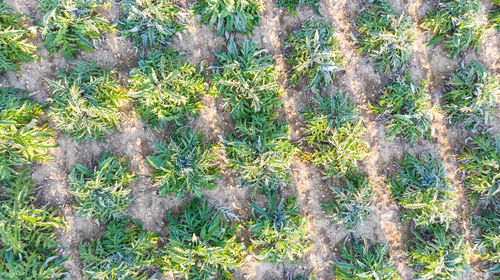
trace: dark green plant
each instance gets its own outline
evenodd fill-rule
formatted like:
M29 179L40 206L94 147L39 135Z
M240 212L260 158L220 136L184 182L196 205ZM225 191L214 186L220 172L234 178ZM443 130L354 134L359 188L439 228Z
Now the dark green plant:
M129 82L129 95L134 98L134 102L137 110L144 120L147 120L149 125L157 128L161 126L165 126L167 122L172 121L179 123L184 122L187 117L195 117L201 106L199 96L206 91L204 79L194 65L189 63L182 57L182 53L174 48L170 48L164 51L153 50L147 59L140 60L138 67L132 70Z
M423 154L418 157L407 152L400 163L400 173L397 174L394 179L389 179L389 184L392 196L403 209L401 215L404 220L412 219L417 226L428 226L437 223L443 224L447 227L456 216L454 209L457 199L457 190L449 181L446 177L446 171L442 163L435 158L432 154Z
M142 225L136 220L126 217L112 220L107 226L106 230L100 238L91 242L84 241L80 243L79 252L83 265L83 272L85 279L100 280L112 280L125 279L136 280L157 279L147 271L152 268L154 264L154 258L153 251L157 248L158 237L153 233L143 230Z
M198 0L193 7L193 11L195 15L201 15L200 24L208 23L210 27L216 27L217 31L217 36L226 35L232 31L243 34L251 34L256 26L258 26L263 8L260 0Z
M52 54L60 52L68 59L76 55L78 50L91 51L95 51L95 42L101 39L103 34L111 30L110 23L98 14L98 9L103 6L102 2L98 0L42 0L40 3L41 10L45 13L40 22L41 34L44 41L43 46Z
M295 85L303 80L306 75L308 78L308 88L314 92L318 92L321 86L330 87L334 79L337 72L343 70L344 61L341 53L339 49L339 43L335 35L335 31L331 25L323 21L307 20L302 25L301 29L294 32L286 38L286 47L291 49L290 57L286 60L292 67L292 72L290 78L290 84Z
M429 141L431 138L431 131L432 109L430 106L430 96L426 94L426 86L427 82L425 79L419 86L414 82L408 74L396 80L386 87L376 105L369 107L376 114L382 116L388 116L389 120L387 126L386 134L392 140L398 136L401 136L410 139L410 144L414 145L418 140L425 139Z
M320 5L319 4L321 0L277 0L275 4L279 7L286 7L290 13L291 13L295 16L297 16L297 7L301 8L306 5L312 6L314 9L317 15L321 15L319 9L320 9Z
M124 12L123 19L119 21L118 27L125 36L134 40L136 46L145 48L149 47L154 48L159 45L166 46L177 32L181 32L185 29L185 25L178 23L178 18L179 8L170 0L121 0Z
M131 201L131 190L127 185L133 181L136 177L133 172L128 172L129 162L123 158L119 158L110 154L104 153L97 167L92 171L77 163L69 176L70 188L71 194L75 197L77 204L75 207L79 215L85 215L90 217L95 220L99 220L107 222L114 218L122 217L127 209Z
M218 179L219 169L215 161L216 157L211 146L201 142L203 141L201 133L187 129L175 132L166 143L157 143L155 153L147 158L148 161L154 168L151 175L155 186L160 189L159 193L161 196L166 195L171 192L175 193L178 198L182 198L187 193L197 197L203 197L203 189L215 189L216 187L214 180Z
M127 98L126 90L122 87L117 79L117 73L112 71L101 68L98 64L92 63L82 62L70 72L61 72L59 80L55 81L51 80L47 80L49 84L52 95L50 115L59 129L68 134L79 142L103 139L115 127L120 130L120 118L118 110Z
M383 244L370 245L368 241L363 238L355 239L351 233L351 238L347 238L341 245L341 250L340 259L335 261L331 262L334 267L334 275L335 279L343 279L347 280L356 279L381 280L397 280L401 279L397 273L388 250L387 245Z
M183 215L179 217L168 214L170 223L169 228L170 233L165 245L160 251L158 257L158 264L165 273L171 273L176 277L184 279L202 280L214 279L218 276L223 279L232 279L233 277L230 270L239 266L243 258L244 246L240 243L236 234L238 226L229 224L221 218L221 213L209 206L207 202L203 202L196 199L187 205Z
M252 220L248 223L249 229L253 236L251 247L256 250L256 257L259 261L268 262L275 264L279 262L290 262L295 263L298 259L309 251L312 247L306 229L307 220L299 213L299 207L296 203L296 196L278 200L275 194L269 198L266 208L262 208L256 205L251 203L252 209Z
M25 18L20 14L14 13L11 8L7 7L2 0L0 3L0 73L4 71L18 71L20 62L28 62L36 58L35 52L37 48L28 41L34 36L27 30L27 27L24 23Z
M496 104L496 96L500 94L500 84L497 78L488 72L479 62L473 59L469 65L461 64L455 73L450 73L448 82L446 83L445 92L443 96L443 108L453 125L459 124L464 126L465 128L474 132L486 129L490 124L493 117Z
M498 279L494 277L500 276L500 217L500 210L496 203L481 209L479 215L475 216L472 221L475 228L479 228L480 232L476 242L477 253L481 259L488 261L488 265L485 269L485 279L491 279L488 277L493 276L492 279Z
M412 57L412 50L415 38L416 25L412 22L408 16L404 14L398 15L393 7L383 0L365 0L371 3L361 10L358 14L358 18L357 22L359 35L358 41L361 53L368 54L370 60L375 62L375 67L376 71L383 70L386 75L390 73L405 70L409 61Z

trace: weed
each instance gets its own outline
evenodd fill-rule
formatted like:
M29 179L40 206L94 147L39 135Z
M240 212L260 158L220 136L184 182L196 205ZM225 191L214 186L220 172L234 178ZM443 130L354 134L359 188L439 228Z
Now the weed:
M490 276L498 276L500 273L500 252L498 249L500 242L500 212L497 206L499 204L494 204L480 210L480 214L472 219L474 226L480 230L480 234L475 242L479 257L489 262L484 278L488 280Z
M301 8L306 5L312 6L314 9L317 15L321 15L319 10L320 8L319 4L321 0L277 0L276 3L278 7L286 7L290 13L291 13L295 16L297 16L297 7Z
M494 11L490 13L489 18L491 23L493 27L497 29L497 31L500 31L500 7L496 7L498 8ZM499 4L500 6L500 3Z

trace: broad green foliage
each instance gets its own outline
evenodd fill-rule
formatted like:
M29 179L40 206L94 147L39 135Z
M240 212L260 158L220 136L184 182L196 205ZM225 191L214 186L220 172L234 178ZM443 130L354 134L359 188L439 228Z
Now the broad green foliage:
M382 244L370 245L368 241L364 238L356 239L351 234L351 239L347 238L341 246L340 260L331 262L334 267L334 275L335 279L343 279L348 280L357 279L380 280L399 280L400 278L397 273L388 251L387 245Z
M296 204L296 196L278 200L277 195L272 195L269 200L266 208L262 208L252 203L253 213L252 219L249 223L249 231L253 234L252 241L252 246L256 251L256 258L260 261L269 262L273 264L280 262L296 262L302 256L310 250L311 246L306 229L307 220L299 213L299 208Z
M213 151L210 145L204 144L201 133L193 132L187 128L185 130L174 132L174 135L165 143L157 143L154 155L147 158L148 161L154 168L151 175L155 186L160 189L159 194L163 196L171 192L175 193L178 198L182 198L188 193L196 197L203 197L203 189L216 189L214 182L218 177L219 169L215 161L216 155Z
M372 3L358 13L358 31L360 35L358 39L358 43L361 47L360 52L364 54L368 54L370 60L375 62L375 67L377 71L383 70L386 75L392 72L404 70L412 57L412 49L415 38L416 25L412 22L408 16L404 14L398 15L392 6L383 0L371 0Z
M23 22L24 18L22 15L15 13L8 7L4 4L3 0L0 0L0 73L4 71L18 71L20 62L28 62L36 58L35 52L37 48L28 41L32 36Z
M336 72L341 71L344 63L337 38L331 25L323 21L306 20L303 24L300 30L294 32L286 39L286 46L291 49L291 53L287 61L292 67L292 71L290 79L290 84L295 85L303 80L306 75L308 78L308 88L317 93L322 86L329 88L333 82Z
M148 125L152 126L156 128L163 127L170 121L174 121L179 124L184 122L187 117L194 117L201 108L201 104L199 100L200 95L206 91L204 79L194 65L185 61L180 52L174 48L170 48L164 51L153 50L147 59L140 60L138 67L132 70L129 82L129 95L134 98L134 102L137 110L144 120L148 120Z
M169 228L170 233L165 245L159 252L158 263L165 273L173 273L176 277L184 279L201 280L215 279L218 274L223 279L232 279L231 269L238 267L242 261L244 250L243 246L239 241L236 234L237 229L236 225L230 225L221 218L221 214L204 202L195 199L186 206L184 214L180 217L176 217L169 214L170 223Z
M114 127L120 130L120 119L118 109L124 102L127 98L126 92L117 79L117 73L113 71L107 70L94 63L90 63L82 62L70 72L60 72L60 79L56 81L48 80L52 95L51 110L50 115L53 119L56 126L65 133L70 135L79 142L96 140L100 140L113 130Z
M175 5L172 0L121 0L123 7L124 15L118 25L119 28L126 37L134 40L136 46L145 48L148 47L154 48L158 46L166 46L177 32L183 31L186 27L182 24L179 24L177 17L179 10Z
M419 86L414 82L408 74L396 80L386 87L376 105L369 108L378 115L384 116L388 116L389 120L387 127L386 135L392 140L398 136L402 136L410 140L411 145L414 145L418 140L425 139L429 141L431 137L431 132L432 108L430 108L430 97L426 93L426 86L427 82L425 79Z
M373 204L372 200L373 194L372 188L368 183L367 177L360 174L348 174L341 182L346 185L339 188L331 187L334 193L333 196L328 203L322 204L323 209L327 212L328 216L338 221L341 221L348 230L354 228L364 220L371 216L373 210L372 208Z
M443 228L439 226L434 226L418 231L414 231L415 237L411 242L411 246L407 250L409 261L409 265L414 268L416 278L424 280L443 280L462 279L461 276L465 271L469 270L469 266L470 251L464 239L459 234L448 232Z
M279 7L285 7L289 10L287 11L291 13L296 16L297 16L297 7L301 8L306 5L312 6L314 9L317 15L321 15L319 10L320 6L319 4L321 0L277 0L275 4Z
M489 263L486 268L485 280L490 275L500 276L500 252L499 248L500 242L500 211L497 204L493 204L488 207L481 209L479 215L473 218L473 225L481 231L476 241L476 246L479 256L483 259L488 261ZM493 279L497 279L494 276Z
M69 175L70 189L71 194L75 197L77 204L74 208L78 210L78 215L85 215L90 217L95 220L99 220L107 222L114 218L121 217L124 215L131 201L131 190L126 186L135 179L135 175L127 171L129 162L124 159L105 153L102 157L97 167L92 171L78 164L74 168L71 174Z
M22 94L21 90L10 88L0 88L0 179L16 175L15 167L34 162L45 162L51 159L49 155L49 149L56 146L53 140L54 132L41 122L40 116L42 113L42 106L28 97Z
M67 59L76 55L78 50L91 51L95 51L95 41L100 40L103 34L107 32L111 29L110 23L98 14L98 8L103 7L100 0L41 0L40 7L45 14L42 18L40 24L42 38L46 41L42 45L52 54L60 51Z
M430 154L424 154L418 157L406 152L403 159L400 163L401 169L394 179L389 179L389 184L393 197L399 205L403 208L402 217L405 220L412 219L417 226L427 226L436 223L440 223L448 227L450 221L454 219L457 215L453 212L457 199L457 190L449 181L446 177L446 171L442 163Z
M156 249L158 238L154 233L146 232L138 221L128 218L119 218L111 221L107 226L106 230L99 239L89 242L83 241L80 245L79 252L83 265L83 272L85 279L100 280L112 280L125 279L136 280L157 279L148 275L148 269L152 267L154 263L153 251Z
M62 266L66 260L57 257L57 243L55 239L55 229L64 227L63 221L58 217L56 212L48 207L38 208L34 206L34 202L32 184L29 179L29 170L25 169L14 179L7 181L0 181L1 190L0 195L0 278L9 280L26 279L42 280L47 279L67 279L67 275Z
M365 158L368 154L368 144L361 139L361 137L365 130L355 104L344 95L337 92L326 96L317 95L315 99L316 105L307 109L304 115L307 125L305 133L307 144L314 150L306 155L315 165L322 165L325 169L325 174L330 177L341 176L357 166L357 161Z
M226 35L232 31L243 34L251 34L260 21L261 13L263 10L260 0L198 0L193 7L193 11L195 15L201 15L201 24L208 23L210 27L216 27L217 31L217 36Z
M433 45L438 43L444 41L446 49L448 49L450 58L454 59L463 52L467 51L471 47L478 50L485 36L485 22L483 22L481 12L481 4L480 0L443 0L437 2L437 6L434 10L430 11L426 18L423 20L422 25L425 29L429 30L434 34L434 38L427 45Z
M459 124L464 126L465 128L474 132L483 130L488 128L493 117L496 104L496 96L500 94L500 84L496 77L488 72L479 62L472 60L469 65L461 64L455 73L450 73L448 82L446 83L445 92L443 96L443 109L448 115L453 125Z

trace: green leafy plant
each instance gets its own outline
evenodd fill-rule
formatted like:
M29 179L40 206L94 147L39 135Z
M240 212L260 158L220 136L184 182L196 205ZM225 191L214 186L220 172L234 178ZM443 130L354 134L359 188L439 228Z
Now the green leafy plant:
M449 51L450 58L454 59L461 53L467 50L471 47L478 50L485 36L485 23L481 19L481 4L479 0L445 0L437 2L436 9L430 11L427 16L422 22L422 26L426 29L434 33L434 37L427 45L433 45L438 43L444 41L446 47Z
M219 169L215 161L216 156L212 150L212 146L203 143L201 133L192 132L191 130L186 129L174 133L166 143L157 143L154 155L147 158L148 161L154 168L151 175L155 186L160 188L159 195L166 195L173 191L180 199L187 193L191 194L196 197L203 197L203 189L216 189L214 182L218 177Z
M497 7L496 10L490 13L489 18L492 25L494 27L498 30L496 31L500 31L500 7ZM499 5L500 5L500 3L496 4Z
M389 179L389 184L392 196L403 209L402 214L402 218L406 220L412 219L417 226L428 226L435 223L440 223L445 224L448 228L450 221L456 217L454 209L457 199L457 190L449 181L446 177L446 171L442 163L435 159L434 155L428 154L423 154L418 157L407 152L400 163L400 173L393 179Z
M431 137L431 123L433 111L430 107L430 97L425 93L427 81L425 80L418 86L411 78L408 74L396 80L386 87L376 105L369 107L375 114L389 117L386 134L392 141L396 136L401 136L409 139L412 146L419 140L424 139L429 141Z
M314 92L318 92L321 86L330 87L334 79L337 72L343 70L342 67L344 63L339 47L339 43L334 32L335 32L331 25L323 21L307 20L302 25L301 29L294 32L286 38L286 46L291 49L290 57L286 60L292 67L292 72L290 78L290 82L293 86L301 82L303 77L307 75L309 82L308 88Z
M251 34L260 21L260 14L263 10L260 0L198 0L196 4L193 7L193 11L195 15L201 15L201 24L208 23L210 27L216 26L217 32L217 37L234 31L235 32L245 34Z
M333 196L328 203L321 203L323 209L327 212L329 217L342 222L348 230L354 228L364 220L371 216L373 212L372 203L373 192L371 187L368 183L367 179L364 175L351 173L344 177L343 183L345 183L345 187L337 188L331 187L334 193Z
M33 162L45 162L51 159L49 153L49 149L56 146L53 139L55 133L46 126L42 121L40 117L43 112L42 105L32 100L27 96L23 94L21 90L10 88L0 88L0 179L15 176L16 172L15 168Z
M314 165L322 165L325 169L326 175L330 177L341 176L357 166L357 161L365 158L368 154L368 144L361 139L365 129L361 119L357 112L356 105L343 94L338 93L325 96L317 95L315 99L316 105L309 108L303 113L307 124L305 135L306 142L313 151L306 153L306 158L311 160Z
M410 266L414 267L416 279L437 280L460 279L461 275L469 269L469 264L470 252L466 242L459 234L447 232L445 229L439 226L433 226L425 229L414 231L415 239L411 240L411 244L407 251Z
M260 261L269 262L273 264L280 262L296 262L298 258L304 255L312 247L306 229L307 220L299 213L299 208L296 204L296 196L278 200L275 194L269 198L266 208L262 208L256 205L251 203L253 211L252 214L253 218L249 223L249 231L253 234L251 247L256 249L256 258Z
M140 61L138 67L132 70L129 82L129 95L134 98L134 102L137 110L144 120L147 120L149 125L154 127L165 126L167 122L174 121L181 124L188 117L194 117L201 108L201 104L199 100L199 96L206 91L204 79L194 65L187 62L182 58L182 54L174 48L170 48L165 51L154 50L150 53L148 58Z
M99 15L98 10L102 5L100 1L96 0L41 0L40 7L45 14L42 18L40 24L42 38L45 40L43 46L52 54L60 51L67 59L76 55L78 50L91 51L95 51L95 41L100 40L103 34L107 32L112 28L107 20Z
M319 4L321 0L277 0L276 3L278 7L285 7L289 10L287 11L291 13L296 16L297 16L297 7L301 8L306 5L312 6L317 14L320 15L320 10L319 12L320 7Z
M233 279L230 270L239 266L243 258L244 248L237 238L237 226L229 224L221 218L221 213L211 207L205 202L195 199L186 206L184 213L181 217L176 217L169 214L168 216L170 221L169 230L170 234L164 247L160 250L158 258L158 265L162 268L165 273L171 273L176 277L195 280L202 279L215 279L217 275L224 279Z
M132 173L127 171L129 162L124 159L105 153L102 157L97 167L92 171L77 163L69 177L71 194L75 197L77 204L75 207L80 215L85 215L97 220L99 219L104 222L107 222L114 218L121 217L124 215L131 201L131 190L126 186L137 177Z
M32 36L23 22L25 18L20 14L14 13L10 8L5 5L3 1L0 1L0 73L4 71L18 71L20 62L28 62L36 58L35 52L37 48L28 41Z
M157 279L150 275L148 269L152 268L154 264L154 258L153 251L157 248L158 237L153 233L144 231L139 221L127 217L112 220L107 226L106 230L100 238L91 242L82 241L78 250L84 266L83 271L85 279L102 280L132 279L136 280Z
M500 242L500 211L496 204L492 204L480 210L479 215L473 218L473 226L481 231L476 241L476 246L479 257L489 262L487 269L486 267L485 279L490 279L489 276L494 276L493 280L500 275L500 252L499 248Z
M459 124L464 126L465 128L474 132L488 128L493 117L496 104L496 96L500 94L500 84L497 78L488 72L479 62L472 60L468 66L462 63L455 73L450 73L448 82L446 83L445 92L443 96L443 108L453 125Z
M340 259L335 261L331 262L334 267L334 275L335 279L343 279L347 280L354 279L385 280L399 280L400 278L397 273L388 251L387 245L382 244L370 245L368 241L363 238L355 239L351 233L351 237L346 239L341 245L341 250Z
M49 84L52 95L50 116L52 117L56 126L79 142L95 140L100 140L114 128L120 129L120 119L118 109L124 102L127 98L127 93L117 79L117 73L112 71L101 68L98 64L92 63L82 62L70 72L61 72L59 81L47 80Z
M149 47L154 48L159 45L166 46L177 32L181 32L185 29L185 25L178 23L178 16L179 10L171 0L121 0L123 6L124 14L123 19L119 22L118 27L125 36L134 40L136 46Z
M369 5L358 13L358 18L357 22L359 35L358 41L361 53L368 54L370 60L375 62L375 67L377 71L383 70L387 74L406 69L407 64L412 57L412 49L414 42L416 25L412 22L408 16L404 14L398 15L393 7L383 0L371 0Z

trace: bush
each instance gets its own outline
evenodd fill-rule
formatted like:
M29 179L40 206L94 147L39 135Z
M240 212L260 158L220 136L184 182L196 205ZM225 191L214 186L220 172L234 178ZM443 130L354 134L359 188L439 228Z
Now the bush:
M457 190L451 184L446 177L446 171L442 163L436 160L434 156L430 154L424 154L418 157L406 152L400 166L400 173L393 179L389 179L389 184L393 197L399 205L403 208L402 217L405 220L412 219L417 226L428 226L435 223L440 223L445 224L447 228L449 224L456 216L454 209L457 199Z
M293 86L301 82L306 73L309 80L308 88L317 93L321 86L330 87L333 82L336 73L341 70L344 63L339 47L339 43L334 32L335 32L331 25L322 21L307 20L303 24L300 30L293 32L286 40L286 47L291 49L291 53L287 61L292 67L292 73L290 78L290 82Z
M169 228L170 234L166 243L159 253L158 263L165 273L171 273L176 277L184 279L213 279L220 275L222 279L232 278L230 270L239 266L242 260L244 251L243 245L238 241L236 233L237 229L236 225L230 225L221 218L220 213L211 207L206 203L195 199L186 206L184 214L180 217L168 215L170 223Z
M208 23L210 27L216 26L217 30L217 37L225 34L227 38L229 32L235 32L243 34L251 34L260 21L260 14L263 10L260 0L198 0L196 4L193 7L193 11L195 15L201 15L200 24Z
M155 186L160 188L159 194L162 196L172 192L176 194L178 198L181 198L187 193L191 194L196 197L203 197L203 189L215 189L216 187L213 181L218 179L219 169L215 161L216 156L212 150L212 146L204 144L201 133L193 132L187 128L186 130L175 132L166 143L157 143L154 155L147 158L148 161L154 168L151 175Z
M92 63L82 62L70 72L61 72L59 81L48 80L51 92L53 95L51 102L51 111L49 115L52 117L56 126L79 142L95 140L100 140L115 128L120 129L120 119L118 109L127 98L126 91L120 84L116 77L116 72L101 68L98 64Z
M89 170L83 166L76 164L72 172L69 176L70 186L70 192L75 198L78 205L75 206L79 215L86 215L95 220L99 219L104 222L107 222L114 218L122 217L127 209L131 201L131 190L126 186L136 178L135 173L127 172L130 163L124 159L105 153L102 157L98 165L93 171Z
M113 219L107 226L107 229L99 239L91 242L81 242L79 249L79 253L84 266L83 273L86 279L100 280L117 279L157 279L148 275L148 270L154 265L154 257L153 252L156 248L158 240L157 236L153 233L144 231L139 221L128 218Z
M478 62L473 59L467 67L463 62L455 73L450 73L448 82L446 83L445 92L443 96L443 108L453 125L459 124L474 132L487 129L493 117L496 103L496 97L500 92L500 83L496 78L483 68L483 66Z
M27 29L24 23L25 18L20 14L15 13L0 0L0 73L4 71L18 71L20 62L28 62L36 58L35 52L37 48L28 41L32 36Z
M51 159L49 153L49 149L56 146L53 139L55 133L46 126L42 121L40 117L43 112L42 105L32 100L28 97L22 94L21 90L10 88L0 88L0 179L17 175L15 168L27 164L34 162L45 162Z
M375 114L384 116L389 115L386 134L392 141L396 136L401 136L409 139L412 146L419 140L424 139L430 141L431 137L431 130L432 110L430 107L430 97L425 93L427 81L425 79L419 86L415 83L408 74L394 81L386 87L376 105L369 107Z
M197 113L201 108L201 104L199 100L199 96L206 91L204 79L194 65L187 62L181 57L182 53L173 48L170 48L165 51L154 50L150 53L148 58L140 61L138 67L132 70L129 82L129 95L134 98L134 103L138 112L142 117L142 119L147 120L149 125L156 128L163 127L170 121L174 121L179 124L183 123L187 117L195 117Z
M97 10L102 6L99 0L41 0L40 7L45 14L42 18L40 24L42 37L45 41L42 45L52 54L60 52L68 59L76 55L79 49L90 52L95 50L95 41L102 39L102 34L108 32L111 28L110 24L107 20L100 16Z
M313 7L317 15L321 15L319 10L320 8L319 4L321 0L277 0L276 3L278 7L285 7L289 10L287 11L291 13L296 16L297 16L297 7L302 8L303 6L308 5Z
M361 47L360 52L364 54L368 54L370 60L375 62L375 67L376 71L383 70L386 75L390 73L405 70L408 62L412 59L412 48L414 43L416 26L407 15L402 14L398 15L392 6L383 0L370 0L371 4L359 12L357 21L359 34L358 43Z
M500 253L499 249L500 237L500 211L496 204L493 204L480 210L480 215L473 217L472 221L475 228L479 229L480 233L476 241L476 247L480 258L489 262L484 278L488 280L490 276L494 276L493 279L497 279L500 273Z
M185 29L185 25L178 23L178 16L179 10L171 0L122 0L124 14L123 19L119 22L118 27L125 36L134 40L136 46L145 48L149 47L154 48L159 45L166 46L177 32L181 32Z
M260 261L269 262L273 264L280 262L290 262L295 263L298 259L309 251L312 246L307 233L306 228L307 221L299 212L299 208L296 204L296 196L278 200L275 194L269 198L266 209L251 203L252 209L252 219L249 223L249 231L253 234L252 243L252 247L256 249L256 258Z

